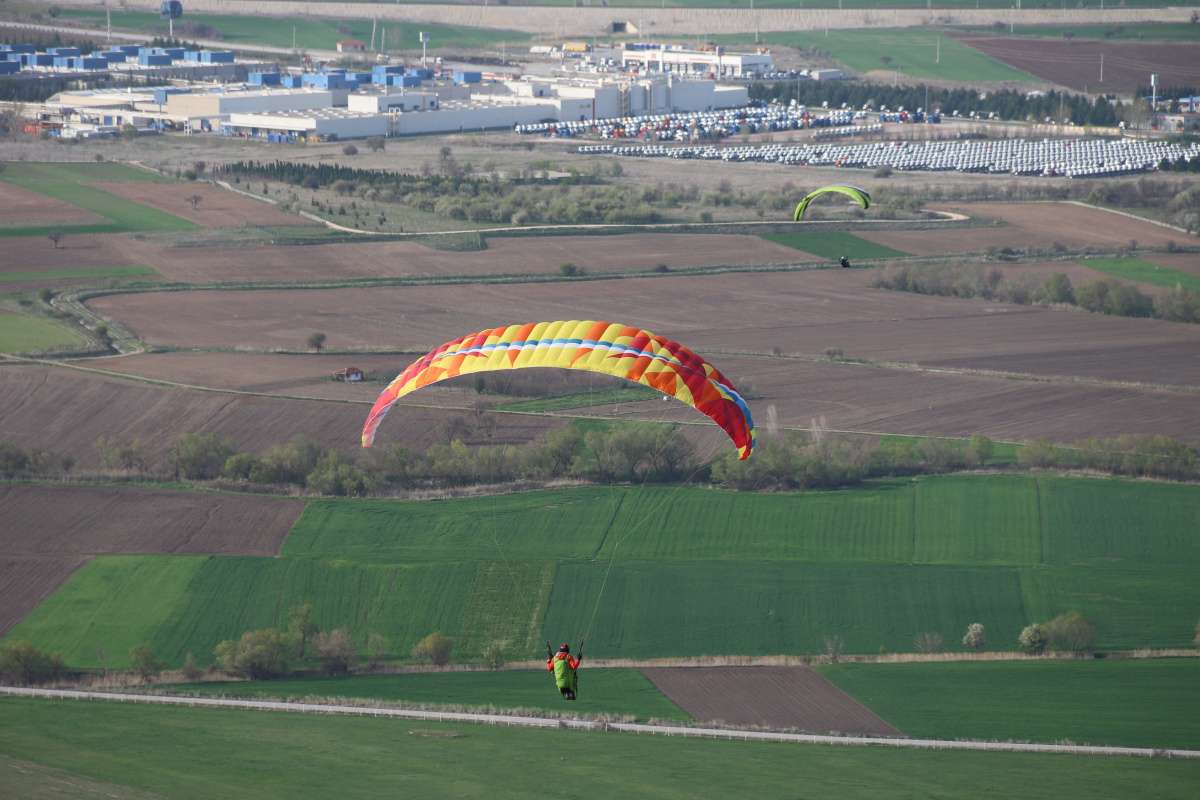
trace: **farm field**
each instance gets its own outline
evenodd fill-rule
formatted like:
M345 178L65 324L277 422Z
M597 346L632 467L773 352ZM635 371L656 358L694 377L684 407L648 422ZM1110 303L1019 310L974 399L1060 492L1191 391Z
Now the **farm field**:
M159 274L150 268L134 266L100 266L95 268L61 269L57 270L0 272L0 284L11 285L6 288L21 288L24 284L40 286L61 281L98 281L107 279L148 278L155 277Z
M1188 86L1200 84L1200 45L1195 44L1112 42L1106 41L1013 39L1001 37L959 36L958 41L1013 69L1036 75L1040 79L1081 91L1132 92L1149 83L1149 73L1158 73L1161 87ZM1104 58L1103 79L1100 73L1101 54Z
M5 209L5 216L0 222L0 228L23 227L38 225L86 225L101 223L104 219L99 215L64 202L16 185L0 181L0 206Z
M920 29L861 29L819 31L765 32L759 37L762 43L801 49L817 49L828 53L837 61L860 73L879 71L900 73L912 78L951 80L963 82L1024 82L1037 80L1020 66L1012 66L940 31ZM754 42L754 36L738 35L709 37L730 44L748 44Z
M781 786L802 785L810 792L853 799L943 794L987 798L1022 797L1066 800L1110 794L1133 796L1150 784L1163 800L1191 797L1200 770L1193 761L921 751L714 741L501 728L313 715L266 714L250 711L150 707L107 703L62 703L6 698L0 701L0 754L69 773L82 783L97 781L178 798L208 798L215 790L266 798L316 798L370 795L381 785L398 786L421 797L451 792L460 797L514 798L534 796L565 775L595 799L649 794L663 800L709 794L728 797L748 793L766 797ZM559 755L550 765L517 755L549 752ZM671 765L672 779L663 781L663 764ZM896 789L896 775L904 775L904 793Z
M1127 246L1134 239L1143 247L1163 248L1173 241L1178 244L1186 241L1185 235L1150 223L1100 209L1069 203L973 203L948 206L947 210L963 213L981 220L997 220L998 225L913 231L896 230L876 231L865 230L857 234L863 238L916 255L933 255L970 252L981 253L992 247L1052 249L1056 241L1072 248L1098 247L1114 249Z
M1055 742L1066 740L1081 744L1197 749L1200 745L1200 696L1193 690L1200 676L1200 662L1193 658L1163 659L950 663L842 664L819 666L818 671L910 736Z
M243 451L260 452L302 433L326 447L358 451L361 427L370 402L309 401L228 395L171 388L63 369L28 365L0 364L0 428L5 439L26 448L33 447L74 455L82 469L99 464L95 443L101 435L139 443L151 467L164 467L169 449L184 432L209 432L232 439ZM445 439L447 422L464 414L461 410L407 406L404 414L389 419L388 435L420 449ZM492 440L500 444L532 441L564 421L536 416L507 415L497 419Z
M332 678L315 677L265 681L223 682L174 685L168 689L172 692L238 697L258 697L300 699L308 697L368 699L393 703L483 708L525 709L565 714L629 716L641 721L658 720L690 721L691 717L660 692L642 673L634 669L589 669L581 673L579 698L571 704L565 703L554 690L552 677L544 670L373 675ZM516 654L532 660L539 654Z
M210 26L220 32L222 40L234 44L257 44L286 48L334 50L338 40L351 37L370 42L372 25L369 19L349 19L342 21L309 18L200 14L188 14L187 21L192 24ZM417 32L428 31L432 45L441 48L494 48L501 40L516 45L529 39L531 35L518 31L427 23L404 23L389 19L384 23L387 33L388 51L420 51ZM111 16L113 28L165 35L168 26L157 14L140 12L115 12ZM87 9L69 8L62 11L62 18L74 19L104 26L105 13Z
M1131 281L1169 289L1178 286L1194 291L1200 291L1200 274L1182 271L1163 266L1142 258L1126 257L1122 258L1091 258L1080 262L1091 269ZM1200 256L1194 256L1196 260L1200 261Z
M1122 23L1118 24L1039 25L1015 25L1005 30L1005 35L1011 37L1062 38L1106 40L1182 41L1192 42L1200 40L1200 27L1191 23ZM994 28L967 28L969 32L977 34L995 34Z
M46 352L76 348L86 344L82 336L64 325L50 319L10 312L0 308L0 352L17 353Z
M118 182L114 181L98 181L90 184L101 190L127 200L158 209L207 228L262 226L316 225L296 215L284 212L272 205L205 183L168 183L141 181ZM192 197L200 198L193 207Z
M86 562L87 557L74 555L45 557L11 556L0 554L0 636L5 633L22 619L55 590L77 569Z
M809 667L699 667L677 668L648 668L641 672L660 690L699 721L732 725L798 729L807 731L878 736L896 736L901 733Z
M903 252L865 240L855 235L842 231L829 231L816 233L767 234L764 238L770 241L830 259L835 260L843 256L853 259L879 259L907 255Z
M103 181L128 181L155 182L162 180L155 174L111 163L77 164L10 163L0 176L0 180L70 204L108 220L107 224L70 226L66 225L0 229L5 236L29 236L44 235L47 230L59 230L66 234L108 232L160 232L189 230L195 227L191 222L153 207L129 201L91 185Z
M940 477L883 482L850 491L765 495L699 488L571 489L435 502L311 500L278 558L171 556L100 556L93 560L10 633L59 652L74 666L95 666L97 647L109 640L115 666L135 643L149 642L161 657L177 665L189 651L206 664L216 643L246 630L276 625L290 606L311 600L321 629L347 626L361 644L371 632L387 638L390 659L403 658L418 639L436 629L455 639L457 658L470 662L491 642L504 641L511 658L536 657L544 640L588 639L588 653L599 658L819 652L825 636L842 635L849 653L909 652L918 631L935 631L954 644L969 622L983 622L996 648L1012 647L1022 626L1077 608L1096 623L1098 648L1186 646L1200 601L1190 576L1200 554L1196 536L1200 496L1191 486L1041 477Z
M413 286L304 291L202 291L104 296L88 303L100 315L121 321L148 343L175 347L297 349L317 325L328 335L326 346L336 350L381 349L422 352L465 331L508 320L562 319L615 319L670 335L715 358L723 352L769 354L777 347L782 353L820 355L832 346L855 358L1121 381L1193 385L1200 381L1200 366L1192 356L1200 342L1197 326L1075 313L1041 307L1017 306L869 289L870 271L823 270L806 272L714 275L701 281L683 276L622 279L600 283L496 284L465 287ZM752 316L729 315L730 308L754 308Z

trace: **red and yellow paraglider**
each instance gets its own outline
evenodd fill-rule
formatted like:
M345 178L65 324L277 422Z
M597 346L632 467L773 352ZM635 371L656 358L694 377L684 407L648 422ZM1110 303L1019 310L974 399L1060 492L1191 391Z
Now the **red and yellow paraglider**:
M749 408L733 384L712 365L681 344L633 326L601 321L552 321L508 325L475 332L444 343L409 365L378 397L362 430L362 446L370 447L386 414L399 399L430 384L465 374L509 369L540 368L578 369L605 374L649 386L704 413L726 432L743 460L751 454L757 436Z

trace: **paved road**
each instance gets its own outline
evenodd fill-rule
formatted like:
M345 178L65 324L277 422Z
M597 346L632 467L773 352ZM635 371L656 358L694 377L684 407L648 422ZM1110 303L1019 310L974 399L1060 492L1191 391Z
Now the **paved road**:
M304 713L319 713L551 729L564 728L593 731L693 737L698 738L853 746L877 746L919 749L1041 753L1135 757L1159 757L1200 759L1200 750L1164 749L947 740L871 737L852 737L680 726L654 725L497 714L419 710L363 706L144 694L45 689L0 686L0 695L55 699L93 700L201 707L211 707Z

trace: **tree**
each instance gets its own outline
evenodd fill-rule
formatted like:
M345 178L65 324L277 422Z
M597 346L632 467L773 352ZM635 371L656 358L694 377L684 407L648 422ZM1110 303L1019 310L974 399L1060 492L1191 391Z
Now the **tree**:
M54 249L59 249L59 245L64 235L61 231L54 230L47 234L47 239L52 242Z
M186 655L182 668L183 677L189 682L193 682L199 679L203 675L202 671L197 665L193 653L189 651Z
M1072 611L1060 615L1046 623L1045 627L1048 646L1054 650L1080 653L1088 651L1092 648L1095 637L1095 626L1078 611Z
M969 461L976 465L984 465L988 463L992 457L994 450L994 443L990 438L981 434L975 434L969 438L967 449L967 456Z
M840 657L845 652L845 642L843 637L839 634L833 634L831 635L826 635L823 640L823 652L833 663L837 663Z
M165 665L157 659L152 649L146 644L141 644L131 649L129 655L131 667L144 682L149 682L161 672Z
M449 662L454 641L438 632L434 632L425 637L412 648L411 655L413 659L430 663L436 666L444 666Z
M966 632L962 640L964 646L973 650L980 650L985 644L985 627L980 623L971 623L967 628Z
M327 339L326 334L319 332L314 332L308 337L307 342L308 347L317 352L321 352Z
M565 277L574 277L582 273L576 264L569 262L560 265L560 274Z
M345 674L349 672L358 658L358 652L351 639L349 632L345 627L326 632L318 632L313 638L313 646L318 658L321 662L323 671L329 675Z
M170 458L178 475L188 479L207 480L218 477L227 461L235 453L232 442L213 433L189 433L180 437L170 451Z
M493 641L484 648L483 655L483 664L493 671L498 670L505 664L504 643L499 641Z
M137 137L138 133L137 127L130 123L125 123L121 129L121 134L124 139L133 139Z
M4 680L22 684L44 683L59 678L64 671L62 656L44 653L27 641L13 641L0 645L0 675Z
M1075 304L1075 297L1073 287L1069 278L1064 272L1050 275L1035 294L1035 300L1040 303L1051 304Z
M918 652L927 653L934 653L943 651L944 641L943 637L940 633L927 631L917 634L914 640L914 646Z
M346 144L342 149L343 154L347 156L354 156L358 154L358 148L353 144Z
M291 608L288 615L288 625L287 632L294 644L294 651L297 658L301 659L305 658L308 641L317 632L317 625L312 621L313 611L313 603L305 602Z
M263 679L276 677L286 672L288 664L289 641L283 632L276 629L264 629L245 632L240 639L223 641L217 645L214 652L217 662L227 673L238 674L251 679Z
M384 150L386 146L385 138L378 136L374 137L369 137L366 141L367 147L373 152L379 152Z
M204 197L198 194L193 194L187 197L188 202L190 203L194 211L198 209L198 206L202 201Z
M386 639L382 635L375 633L368 634L366 649L367 661L368 668L373 670L378 668L382 663L384 658L387 653L388 644Z
M1047 644L1047 638L1045 629L1040 624L1034 623L1025 627L1018 636L1018 643L1021 650L1029 654L1040 654L1045 651Z

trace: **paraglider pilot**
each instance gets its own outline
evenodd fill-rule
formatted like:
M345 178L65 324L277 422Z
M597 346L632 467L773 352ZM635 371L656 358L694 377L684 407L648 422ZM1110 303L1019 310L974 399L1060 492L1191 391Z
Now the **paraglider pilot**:
M839 263L842 268L850 268L851 264L849 260L846 256L840 256Z
M580 665L582 656L582 643L579 658L571 657L569 644L565 643L561 644L557 653L552 654L549 642L547 642L547 670L553 673L556 685L565 700L575 700L578 686L578 678L577 671Z

